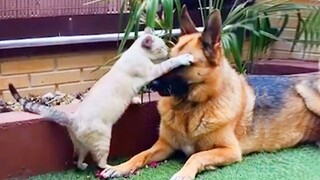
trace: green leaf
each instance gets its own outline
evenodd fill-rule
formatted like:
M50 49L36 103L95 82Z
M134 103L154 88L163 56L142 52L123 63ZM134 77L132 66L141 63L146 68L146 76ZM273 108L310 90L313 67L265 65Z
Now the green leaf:
M159 1L157 0L147 0L149 1L145 1L143 2L147 2L146 11L146 26L153 28L155 27L155 19L158 8Z
M182 8L180 0L174 0L175 2L175 3L177 10L178 15L177 13L178 16L178 20L180 18L181 12L181 6Z
M169 37L173 36L172 35L173 20L174 16L173 11L173 5L174 5L172 0L162 0L162 2L164 13L164 26L167 34L168 31L169 33ZM171 39L170 37L169 39Z
M299 11L297 14L298 17L298 21L296 31L293 42L291 49L291 52L293 52L294 48L297 43L298 40L300 39L303 32L303 29L302 24L303 20L301 16L301 14Z
M320 46L320 7L312 6L308 5L291 3L290 0L261 0L250 6L245 7L245 3L236 6L234 4L223 23L222 28L222 41L226 56L234 58L237 68L239 72L244 72L242 54L242 46L245 41L249 40L249 53L247 59L252 62L262 56L275 41L284 41L280 36L287 27L289 20L293 14L298 17L298 22L295 28L296 30L294 37L291 50L292 52L296 45L302 43L306 49L308 47ZM129 1L131 9L129 13L129 20L125 30L124 36L119 47L119 53L122 52L130 32L134 31L136 36L141 24L160 29L165 30L165 38L169 40L172 38L171 29L172 31L175 10L180 22L181 4L180 0L122 0L123 4ZM205 7L209 6L209 11L214 8L221 9L224 0L210 0L203 3L204 8L202 10L203 15L202 20L207 19L208 11ZM270 22L270 18L281 17L282 21L280 27L273 26ZM160 3L163 8L163 17L157 16L157 10ZM301 11L311 11L310 15L306 17L301 16ZM174 11L174 4L176 8Z
M242 28L248 30L254 34L258 36L259 36L259 31L252 26L252 24L232 24L228 25L227 24L224 28L223 26L223 31L230 31L235 30L239 28Z
M285 28L286 28L289 20L289 15L288 14L284 14L283 16L282 14L283 20L283 22L281 26L280 30L279 30L277 35L280 36Z
M221 12L222 8L223 5L224 1L224 0L218 0L219 2L219 6L217 7Z
M131 8L130 15L133 18L129 18L128 24L125 31L124 36L119 46L118 50L118 54L122 52L124 48L126 42L127 42L130 32L132 32L134 26L139 20L146 5L146 1L145 1L141 3L137 1L134 1Z
M232 33L231 36L233 37L232 40L234 41L231 41L230 45L233 56L237 67L238 72L240 73L244 73L245 71L243 64L244 64L242 58L242 52L240 51L239 50L237 39L236 35Z

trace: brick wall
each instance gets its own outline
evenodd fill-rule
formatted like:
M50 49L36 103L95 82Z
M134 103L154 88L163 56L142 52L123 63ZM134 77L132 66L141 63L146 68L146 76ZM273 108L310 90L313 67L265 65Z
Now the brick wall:
M13 83L19 90L23 96L27 95L29 93L42 95L49 92L53 92L58 90L65 93L79 92L84 91L94 83L99 78L107 72L110 67L104 67L92 73L91 72L97 65L101 65L107 60L112 58L116 54L115 50L97 51L83 52L73 53L51 54L38 56L18 57L4 58L0 59L0 98L4 98L6 100L11 100L12 98L7 88L9 82Z
M305 54L303 54L304 47L301 43L296 45L292 53L291 51L292 43L290 42L279 42L279 41L274 43L270 50L269 54L269 58L296 59L315 60L319 61L320 59L320 47L316 47L308 48L305 50ZM296 14L294 13L290 14L289 23L288 21L287 27L283 32L281 36L281 38L288 40L290 40L294 39L295 34L298 20ZM296 3L312 5L313 6L320 6L320 1L318 0L292 0L292 2ZM283 23L282 19L278 18L275 15L275 17L271 19L271 24L276 27L281 27L282 21ZM301 17L306 17L310 14L309 13L308 11L302 11L301 15L303 16Z

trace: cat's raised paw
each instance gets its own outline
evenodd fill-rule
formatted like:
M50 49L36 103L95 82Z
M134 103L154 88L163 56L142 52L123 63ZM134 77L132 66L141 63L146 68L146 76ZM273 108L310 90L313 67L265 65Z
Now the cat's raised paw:
M189 66L190 65L194 62L194 57L190 54L185 54L178 56L178 57L180 61L181 65Z

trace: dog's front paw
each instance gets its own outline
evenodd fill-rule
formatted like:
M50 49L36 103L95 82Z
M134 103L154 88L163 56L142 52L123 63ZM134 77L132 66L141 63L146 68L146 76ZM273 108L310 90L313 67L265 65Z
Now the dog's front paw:
M109 166L100 173L100 177L107 178L124 177L128 176L129 175L134 173L135 169L132 169L125 165L125 164L121 164L117 166Z
M192 64L194 61L194 57L190 54L185 54L178 56L179 60L179 63L182 65L188 66Z
M180 171L173 175L170 180L193 180L195 179L195 175L191 172L188 172L180 170Z

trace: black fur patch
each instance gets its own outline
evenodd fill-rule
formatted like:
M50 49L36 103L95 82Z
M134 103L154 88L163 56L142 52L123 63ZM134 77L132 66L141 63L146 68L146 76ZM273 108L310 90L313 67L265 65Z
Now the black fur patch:
M284 103L285 94L287 93L290 88L293 88L294 84L294 83L293 79L287 76L280 76L260 75L252 75L247 78L248 82L252 87L254 90L256 97L256 103L255 101L256 108L269 109L280 109L280 108Z

